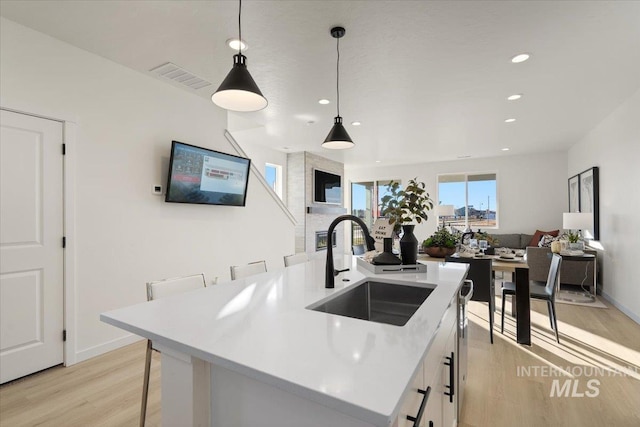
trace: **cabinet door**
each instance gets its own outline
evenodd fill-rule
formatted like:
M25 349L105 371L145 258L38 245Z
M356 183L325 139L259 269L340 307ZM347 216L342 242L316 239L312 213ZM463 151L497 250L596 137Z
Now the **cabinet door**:
M447 340L444 356L442 375L440 376L443 386L444 391L442 397L442 427L455 427L457 424L457 403L458 399L457 380L457 366L458 362L456 352L456 343L457 335L455 327L451 332Z
M442 384L437 383L430 386L430 393L423 418L422 423L420 427L441 427L442 393L441 394ZM438 374L438 378L442 377Z
M440 323L438 330L427 355L424 360L425 380L425 386L431 386L431 392L424 417L424 427L443 427L443 421L442 411L445 400L448 404L448 397L443 394L447 391L444 386L448 384L448 377L449 373L448 366L445 366L446 358L449 355L447 347L449 338L454 331L456 326L456 316L457 316L455 300L452 300Z
M401 407L397 422L397 427L411 427L414 425L414 421L406 417L417 418L420 410L421 405L425 396L421 391L425 391L424 384L424 373L422 363L412 382L409 394L405 398Z

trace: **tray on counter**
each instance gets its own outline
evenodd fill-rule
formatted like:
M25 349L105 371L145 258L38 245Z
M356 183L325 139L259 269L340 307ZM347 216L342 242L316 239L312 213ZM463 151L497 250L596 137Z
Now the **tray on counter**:
M427 269L427 265L422 263L406 265L375 265L367 261L360 257L357 257L357 265L362 267L376 274L408 273L426 273Z

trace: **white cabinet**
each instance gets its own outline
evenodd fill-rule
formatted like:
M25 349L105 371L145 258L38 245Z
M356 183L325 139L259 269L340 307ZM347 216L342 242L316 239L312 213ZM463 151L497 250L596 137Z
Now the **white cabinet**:
M442 418L441 425L444 427L455 427L457 424L457 406L459 389L457 391L458 381L456 377L458 371L456 368L459 361L456 352L457 329L455 328L451 332L447 340L444 355L445 360L443 364L443 368L441 378L444 390L442 401Z
M413 418L418 418L423 400L425 405L429 405L429 395L425 401L424 372L424 365L421 363L418 370L412 382L409 393L404 400L399 413L396 425L399 427L410 427L414 425L414 421ZM427 410L426 406L423 412ZM420 425L424 425L422 422Z
M437 332L419 370L414 377L410 390L403 403L395 424L399 427L410 427L416 425L423 427L451 427L457 425L457 397L455 387L457 378L455 378L457 359L455 354L457 334L456 324L457 308L455 299L453 299L441 321ZM423 413L420 414L421 405L424 405Z

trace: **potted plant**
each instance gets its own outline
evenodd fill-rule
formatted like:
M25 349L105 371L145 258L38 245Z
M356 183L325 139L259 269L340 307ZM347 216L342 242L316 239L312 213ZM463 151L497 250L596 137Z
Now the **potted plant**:
M418 182L417 177L410 180L404 189L400 188L400 183L395 181L391 181L387 188L388 194L381 198L381 215L388 218L390 224L394 226L394 230L397 234L402 228L403 234L400 243L400 251L403 264L415 264L417 261L418 240L413 233L415 226L412 222L420 223L428 219L427 211L433 209L433 202L426 191L424 182Z
M458 239L450 232L445 228L440 228L430 237L423 241L422 245L425 253L432 257L442 258L451 255L456 252Z
M569 249L576 250L583 250L584 248L584 244L581 240L581 237L578 231L572 231L570 230L565 233L563 237L567 239L569 242Z

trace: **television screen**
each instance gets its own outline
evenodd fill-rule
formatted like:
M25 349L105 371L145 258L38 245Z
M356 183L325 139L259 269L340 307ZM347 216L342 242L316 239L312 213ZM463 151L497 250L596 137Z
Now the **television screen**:
M342 204L341 177L338 175L317 169L314 169L314 202L320 203L337 204Z
M232 155L183 143L176 141L172 141L172 146L165 202L221 205L244 206L245 204L250 164L250 159Z

